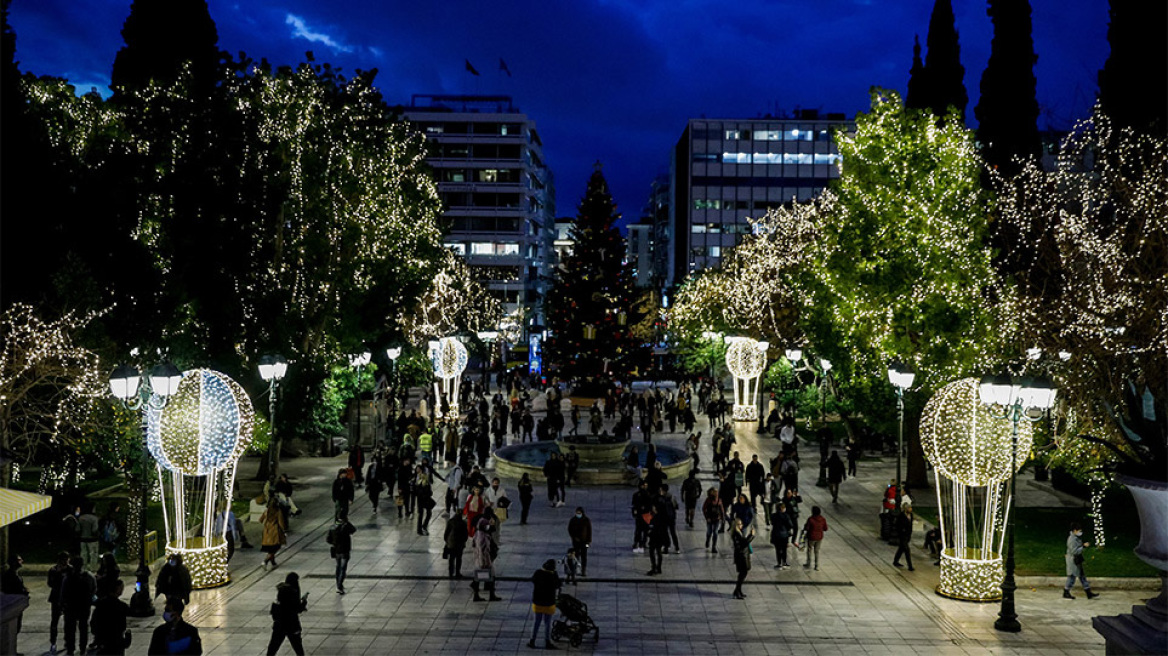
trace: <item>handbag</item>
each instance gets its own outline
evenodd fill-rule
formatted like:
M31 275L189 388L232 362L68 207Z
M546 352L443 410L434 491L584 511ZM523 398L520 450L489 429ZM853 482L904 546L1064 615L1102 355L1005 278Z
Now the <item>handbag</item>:
M402 495L399 493L394 495L394 500L395 506L400 507L404 506L404 500Z
M508 510L504 507L500 507L495 509L495 514L497 519L501 522L506 521L508 514Z
M497 508L505 510L511 506L511 500L507 497L504 496L499 499L497 503Z
M494 578L492 570L488 568L476 569L474 572L474 581L488 583L493 582Z

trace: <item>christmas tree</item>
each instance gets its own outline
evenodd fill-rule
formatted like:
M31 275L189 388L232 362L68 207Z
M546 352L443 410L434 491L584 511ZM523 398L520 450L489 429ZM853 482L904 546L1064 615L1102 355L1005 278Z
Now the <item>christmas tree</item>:
M634 284L634 277L631 266L625 262L625 241L615 224L620 217L598 163L589 181L570 234L574 242L571 252L561 263L545 304L549 333L545 348L546 357L562 378L607 375L617 378L626 378L636 375L647 360L647 349L631 331L643 318Z

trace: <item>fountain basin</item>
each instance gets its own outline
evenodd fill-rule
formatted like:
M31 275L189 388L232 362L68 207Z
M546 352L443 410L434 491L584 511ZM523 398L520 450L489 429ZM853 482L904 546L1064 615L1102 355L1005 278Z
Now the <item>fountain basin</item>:
M526 473L533 482L544 482L543 467L551 451L561 452L558 442L546 441L505 446L494 452L497 476L516 480ZM627 483L630 477L623 458L627 455L627 446L619 454L620 458L609 462L586 465L582 461L577 473L577 479L580 484L597 485L619 485ZM668 479L678 485L687 476L693 462L682 449L663 445L657 447L657 456ZM640 453L641 465L645 463L645 453Z
M608 435L566 435L556 441L560 453L568 453L571 447L575 447L576 452L579 456L581 468L588 467L622 460L622 457L630 443L630 439L623 439Z

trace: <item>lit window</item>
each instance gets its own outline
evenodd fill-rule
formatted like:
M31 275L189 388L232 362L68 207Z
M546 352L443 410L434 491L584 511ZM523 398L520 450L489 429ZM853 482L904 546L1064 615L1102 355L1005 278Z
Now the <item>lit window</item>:
M723 163L732 164L751 164L751 153L733 153L725 152L722 156Z
M738 130L725 130L725 140L739 140L741 137L741 132Z
M493 183L498 181L498 170L492 169L483 169L478 172L478 178L480 182Z
M694 202L694 210L717 210L721 209L721 200L695 199Z
M782 135L781 131L767 130L755 130L753 138L757 141L782 141Z
M778 153L759 153L755 152L753 156L753 163L757 165L766 164L779 164L782 160L782 155Z
M494 255L494 244L491 242L473 242L471 245L471 255Z
M426 133L431 134L440 134L444 133L444 127L440 125L428 125L425 129Z
M518 255L520 251L519 248L519 244L515 243L500 243L496 244L495 253L499 255Z
M722 225L715 223L710 223L707 227L707 232L713 234L720 234L722 231Z
M461 256L466 254L466 249L465 244L461 243L449 243L444 245L453 252Z
M702 234L706 233L706 224L693 224L691 227L691 232L695 234Z
M709 257L721 257L721 246L708 246L708 253Z

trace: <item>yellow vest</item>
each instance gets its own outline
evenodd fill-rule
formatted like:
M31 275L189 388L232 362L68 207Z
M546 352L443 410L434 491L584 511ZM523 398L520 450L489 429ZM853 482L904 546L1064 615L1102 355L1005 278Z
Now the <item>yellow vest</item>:
M426 452L431 451L432 447L432 435L427 432L419 436L418 445L420 450Z

